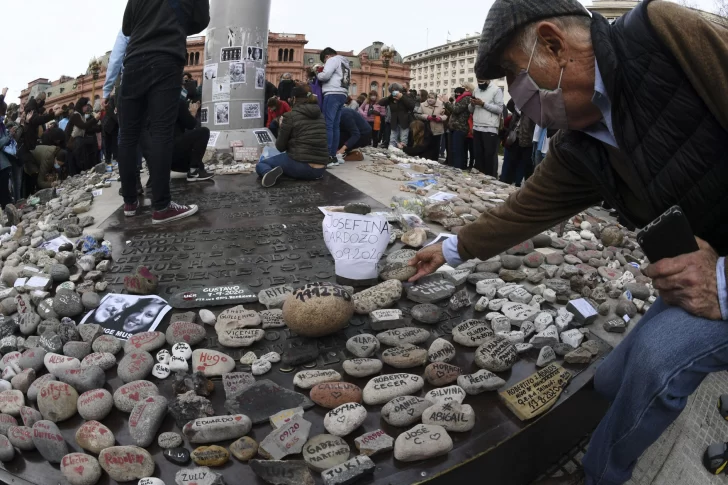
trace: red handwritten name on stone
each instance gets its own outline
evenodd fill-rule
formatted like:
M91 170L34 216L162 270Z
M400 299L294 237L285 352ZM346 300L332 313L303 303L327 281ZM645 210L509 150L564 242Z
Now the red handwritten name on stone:
M82 394L79 398L79 405L87 405L93 403L94 401L103 399L106 395L105 393L100 391L92 390L93 391L88 391Z
M63 457L62 462L63 467L74 465L78 465L90 462L88 458L82 454L70 454Z
M380 437L385 435L385 432L382 430L378 430L362 437L361 440L362 444L365 444L371 441L373 441Z
M199 363L207 367L211 367L216 365L222 362L227 362L227 357L216 354L209 354L204 351L200 353Z
M147 332L134 336L130 339L130 343L137 348L139 348L144 345L153 341L158 338L157 332Z
M104 453L104 462L108 465L116 465L139 464L144 463L145 455L128 452L122 455L112 455L112 453Z
M63 356L57 354L53 354L49 356L48 361L49 364L58 364L66 362L69 362L73 360L73 357Z
M28 440L32 439L31 433L28 429L16 426L10 428L10 433L12 437L22 440Z
M71 396L68 384L62 383L58 383L51 381L42 387L40 391L41 397L45 398L50 396L54 401L59 399L65 396ZM0 398L2 397L0 394Z

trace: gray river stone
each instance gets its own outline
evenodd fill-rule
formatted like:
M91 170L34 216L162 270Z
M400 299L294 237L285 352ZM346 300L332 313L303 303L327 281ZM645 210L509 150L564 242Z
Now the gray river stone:
M357 357L363 358L370 357L378 351L380 347L380 342L374 335L368 334L361 334L349 338L346 343L346 349Z
M86 357L91 351L91 344L87 342L70 341L63 345L63 354L69 356L74 357L80 360Z
M144 351L136 351L131 353L126 354L119 363L117 369L118 377L125 383L143 379L150 374L155 362L151 354Z
M406 344L418 344L424 342L429 339L430 335L429 331L415 327L405 327L386 331L377 334L376 337L381 343L390 346L396 346Z
M414 306L411 310L411 315L413 319L426 324L434 324L440 321L443 315L443 310L437 306L432 304L420 304Z
M157 442L160 448L167 449L175 448L180 447L183 443L183 437L179 433L173 432L164 432L159 435Z
M400 299L402 292L402 283L397 280L389 280L382 283L364 290L354 295L353 298L356 313L361 314L368 314L375 310L386 308L394 304Z
M286 389L267 379L258 381L232 398L228 398L225 402L225 409L234 414L243 414L249 417L253 424L267 422L270 416L284 410L299 407L306 409L313 407L314 403L303 394Z
M102 387L106 381L106 376L103 369L96 366L73 369L66 369L54 374L59 381L64 382L70 385L79 392L84 392Z
M467 347L478 347L488 339L493 337L494 333L487 323L481 320L469 319L453 328L452 333L454 342Z
M464 375L460 375L457 380L457 384L466 391L467 394L472 395L476 395L486 391L494 391L502 387L506 384L506 381L489 371L484 369L482 369L473 374Z
M409 426L420 420L422 413L433 404L422 398L415 396L400 396L391 400L384 405L381 410L381 415L384 420L392 426L403 427Z
M453 441L447 432L443 427L436 425L428 425L420 424L407 431L400 434L395 441L394 452L394 459L405 462L410 462L424 460L447 454L453 447Z
M346 403L328 412L324 418L324 426L327 431L333 435L341 437L346 436L359 427L365 420L367 416L367 412L363 405L356 403Z
M136 404L142 401L147 397L160 394L159 390L156 385L151 382L143 380L139 380L122 385L114 392L113 396L114 406L122 412L130 413Z
M350 453L350 446L340 437L328 434L320 434L309 439L303 447L302 455L304 459L314 471L320 472L327 469L338 465L348 460Z
M59 428L54 422L46 420L37 421L33 426L33 442L36 448L44 459L51 463L61 463L62 457L68 454L68 447L66 442L60 432Z
M116 364L116 358L113 354L104 352L96 352L90 354L83 358L81 362L81 366L82 368L86 367L97 366L106 371L117 365Z
M228 440L234 440L247 434L250 430L252 426L251 420L245 415L238 414L234 415L217 416L206 418L201 418L191 421L185 425L182 431L184 435L190 443L210 443Z
M288 296L293 293L293 287L286 285L282 285L280 286L276 286L263 290L258 293L258 302L270 309L280 309Z
M381 375L373 378L368 382L363 390L363 401L368 405L384 404L398 396L410 395L419 391L424 385L425 381L421 376L404 373Z
M134 406L128 420L128 430L133 443L137 446L145 448L151 445L167 413L167 399L161 396L150 396Z
M474 362L480 367L493 372L502 372L510 369L515 363L518 358L518 354L513 344L507 340L499 337L491 337L484 342L476 349Z
M114 402L111 394L107 389L100 388L87 391L80 395L77 402L77 409L82 418L90 421L92 420L99 421L105 418L110 412L113 407Z
M382 361L378 359L366 358L358 358L354 359L350 359L343 362L343 369L347 374L358 378L367 377L381 372L383 365Z
M348 485L357 481L365 477L373 475L377 465L366 455L359 455L339 465L333 467L326 470L322 471L321 476L325 485Z
M408 299L419 303L435 303L450 298L457 289L454 284L439 274L434 274L422 278L412 285L407 287L406 291Z
M283 461L273 460L251 460L249 463L252 470L262 480L273 485L314 485L314 479L306 462L302 460L287 460ZM183 484L178 483L178 485L188 485L187 483ZM198 484L199 485L209 485L207 484Z
M118 339L110 335L101 335L94 340L92 344L92 350L95 352L105 352L110 353L115 355L121 350L122 346L122 342Z
M410 368L424 365L427 361L427 350L424 349L411 344L403 344L399 346L390 348L382 352L381 358L384 362L393 367L400 369Z
M450 432L464 432L472 430L475 425L475 413L473 409L470 405L451 402L439 403L425 410L422 416L422 422L426 425L438 425Z

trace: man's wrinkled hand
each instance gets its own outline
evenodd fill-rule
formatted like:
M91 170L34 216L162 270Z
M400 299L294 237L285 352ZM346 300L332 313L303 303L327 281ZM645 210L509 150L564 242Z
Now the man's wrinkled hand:
M643 273L652 279L654 287L660 291L660 295L667 304L679 307L696 316L713 320L721 320L721 315L716 276L716 264L719 256L709 244L700 238L696 238L700 249L698 251L673 258L666 258L652 264Z
M417 273L409 279L410 282L414 282L425 276L434 272L446 262L443 252L443 245L442 243L429 246L419 251L414 258L411 259L408 264L417 268Z

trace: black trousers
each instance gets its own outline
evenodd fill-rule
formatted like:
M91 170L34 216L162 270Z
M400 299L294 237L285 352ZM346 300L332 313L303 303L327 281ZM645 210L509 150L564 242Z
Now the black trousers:
M125 204L137 202L136 181L138 172L137 165L137 149L144 129L149 126L149 142L147 164L149 169L152 191L152 209L163 210L168 206L171 200L169 181L174 149L174 127L178 114L180 90L180 81L183 71L183 65L173 59L162 56L151 56L133 60L126 63L121 84L121 104L123 111L120 121L122 137L119 146L119 168Z
M384 124L384 128L382 138L382 145L385 149L389 146L391 137L391 124L388 122Z
M11 167L7 167L7 168L0 170L0 208L4 209L6 205L12 202L12 197L10 191L9 185L11 177L12 169Z
M496 133L479 132L474 130L474 139L473 137L475 156L475 168L482 173L496 177L497 175L497 153L499 145L499 139Z
M111 159L116 159L118 155L118 129L111 133L112 134L104 133L104 136L105 160L107 164L111 163Z
M473 169L475 162L475 158L474 143L473 138L466 137L465 143L466 143L465 147L466 151L466 159L467 169Z
M171 170L175 172L188 172L192 169L199 169L203 164L202 160L206 150L210 135L210 131L207 127L202 127L187 131L183 135L176 138L174 144L174 155Z

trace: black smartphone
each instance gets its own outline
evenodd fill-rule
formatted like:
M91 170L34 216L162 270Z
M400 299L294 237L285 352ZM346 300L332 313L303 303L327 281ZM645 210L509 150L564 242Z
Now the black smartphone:
M679 206L673 206L643 229L637 235L637 240L646 256L653 263L665 258L672 258L700 250L686 216Z

